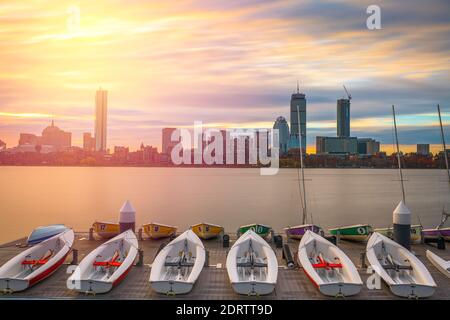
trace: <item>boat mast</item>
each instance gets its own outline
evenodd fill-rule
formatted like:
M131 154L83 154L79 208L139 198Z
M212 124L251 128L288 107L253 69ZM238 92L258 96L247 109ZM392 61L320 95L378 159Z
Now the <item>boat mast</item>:
M449 183L450 181L450 173L449 168L448 157L446 147L445 139L442 122L441 114L440 110L440 106L439 104L437 105L439 120L440 124L441 136L442 141L443 149L445 160L446 167Z
M303 203L302 210L303 208L302 225L306 224L307 212L306 196L306 192L304 174L303 157L302 142L302 138L300 122L300 116L299 107L297 104L297 110L298 130L299 139L300 159L300 163L302 176L303 194ZM299 91L298 86L297 84L297 92Z
M404 203L406 204L405 197L404 183L402 170L401 163L399 146L398 139L397 129L396 120L395 109L394 105L392 105L393 119L394 123L395 137L396 142L397 156L399 171L401 183L402 197Z

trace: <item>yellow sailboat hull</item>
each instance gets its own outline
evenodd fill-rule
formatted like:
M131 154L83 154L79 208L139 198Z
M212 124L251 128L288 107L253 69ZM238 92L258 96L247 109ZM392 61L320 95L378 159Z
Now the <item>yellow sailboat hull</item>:
M221 233L223 233L224 229L223 227L216 225L204 223L200 223L192 226L190 228L199 238L207 240L210 239L218 237Z
M143 225L143 230L148 237L152 239L157 239L169 237L176 234L177 228L178 227L164 225L155 223L151 223Z
M92 226L94 230L95 233L100 237L104 239L109 239L119 235L120 231L120 227L118 223L102 222L94 222Z

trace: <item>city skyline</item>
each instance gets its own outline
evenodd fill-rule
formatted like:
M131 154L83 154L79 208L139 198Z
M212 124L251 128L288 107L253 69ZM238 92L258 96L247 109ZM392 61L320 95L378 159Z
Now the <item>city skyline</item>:
M8 16L0 24L8 31L0 34L0 138L10 146L17 145L17 132L40 133L44 125L53 118L61 128L73 133L73 144L81 146L83 132L93 132L92 91L101 86L109 90L108 149L118 145L128 145L137 150L141 141L161 148L161 128L190 126L199 119L207 126L222 127L271 128L278 115L289 119L289 97L295 90L296 80L300 79L300 89L307 97L307 141L309 153L314 150L315 136L334 136L336 132L336 99L347 97L341 85L346 85L352 95L352 135L373 138L381 142L383 150L391 152L392 138L391 104L396 104L399 121L399 135L402 151L414 150L417 143L430 143L432 152L440 151L440 138L435 107L440 102L448 140L450 113L450 94L448 87L450 76L448 34L450 30L449 2L436 1L434 6L415 0L381 5L383 29L371 31L365 27L367 1L332 3L328 1L250 1L243 3L183 2L176 8L170 5L135 1L124 11L122 2L78 2L79 23L68 10L74 3L63 1L50 4L29 4L11 1L0 7L1 16Z

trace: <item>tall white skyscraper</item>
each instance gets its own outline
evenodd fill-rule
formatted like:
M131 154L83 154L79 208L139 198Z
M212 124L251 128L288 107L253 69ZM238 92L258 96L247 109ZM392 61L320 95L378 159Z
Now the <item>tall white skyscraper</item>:
M297 92L292 94L290 104L290 120L291 124L290 129L290 134L289 149L294 148L299 148L300 140L299 132L301 134L302 142L302 148L306 151L306 145L307 147L306 138L306 98L304 93L300 93L298 82L297 85ZM298 110L300 114L298 118L297 110ZM300 123L299 123L298 119L300 117Z
M107 149L106 137L107 133L107 91L100 89L96 93L96 108L95 131L95 151L106 151Z

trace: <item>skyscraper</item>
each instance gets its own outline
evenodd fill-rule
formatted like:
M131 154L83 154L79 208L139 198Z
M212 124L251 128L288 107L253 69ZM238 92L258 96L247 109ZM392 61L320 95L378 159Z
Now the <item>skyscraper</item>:
M106 139L107 129L107 91L100 89L96 93L96 109L95 132L95 151L106 151L107 147Z
M279 130L279 140L280 154L286 154L288 150L289 134L289 126L285 118L281 116L276 119L273 128Z
M424 155L426 156L430 154L430 145L428 144L417 144L417 151L416 153L420 155Z
M350 137L350 101L351 100L342 98L337 100L337 136L340 137Z
M290 104L290 114L291 130L290 137L289 148L299 148L299 126L302 137L302 148L306 151L306 101L305 94L299 92L299 87L297 83L297 92L292 94ZM298 123L297 106L300 114L300 124Z
M176 141L172 141L171 139L172 133L176 130L178 130L175 128L163 128L162 131L162 153L166 154L170 154L174 146L178 144L178 142Z
M84 132L86 133L83 133L83 149L88 152L91 152L95 150L95 138L90 135L92 134L88 132Z

